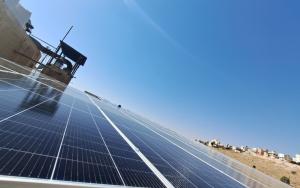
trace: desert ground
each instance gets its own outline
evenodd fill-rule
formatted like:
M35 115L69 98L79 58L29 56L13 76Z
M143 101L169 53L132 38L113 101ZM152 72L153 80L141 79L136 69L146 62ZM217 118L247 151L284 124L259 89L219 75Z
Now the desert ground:
M290 178L290 185L296 188L300 188L300 166L295 164L290 163L285 161L282 161L278 159L273 159L261 156L254 155L248 152L238 153L235 152L231 150L220 149L216 149L220 152L249 166L252 167L255 165L256 169L261 171L262 172L279 180L282 176L285 176Z

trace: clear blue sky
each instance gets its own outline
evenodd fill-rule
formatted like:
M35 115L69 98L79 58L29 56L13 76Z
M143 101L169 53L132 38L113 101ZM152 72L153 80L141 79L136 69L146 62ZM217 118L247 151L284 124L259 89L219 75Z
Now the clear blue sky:
M81 88L90 90L133 111L193 138L199 137L203 139L219 138L223 143L264 147L291 154L300 153L300 17L300 0L244 0L162 0L50 0L46 1L22 0L21 3L32 12L32 22L35 27L34 34L56 45L70 26L74 24L74 29L65 40L88 57L87 65L80 69L73 83Z

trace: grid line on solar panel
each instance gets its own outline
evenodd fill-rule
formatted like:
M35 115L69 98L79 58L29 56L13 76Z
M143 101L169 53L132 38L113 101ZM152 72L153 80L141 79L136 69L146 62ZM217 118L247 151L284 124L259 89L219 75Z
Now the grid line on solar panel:
M54 118L49 119L49 121L45 121L35 118L32 117L34 116L28 116L32 114L23 114L25 115L20 115L15 117L14 120L10 120L10 121L21 122L24 124L26 124L34 127L38 127L41 129L43 129L52 132L60 132L60 128L61 130L64 123L65 125L65 122L58 120L57 116L56 115L54 120ZM59 113L63 113L63 111L61 112L57 112ZM32 125L33 124L35 125Z
M129 159L131 160L130 162L127 158L125 162L123 157L118 156L114 156L114 150L111 150L111 154L112 154L121 173L124 178L126 185L135 186L152 186L156 187L158 184L161 187L165 186L162 183L156 176L149 168L145 163L144 161L139 158L136 152L131 154L133 155L128 157L133 158L135 160ZM103 123L101 127L100 125L101 125L101 121L99 122L99 119L96 119L97 123L100 123L99 128L104 128L107 132L110 128L114 133L114 134L119 135L120 138L122 138L119 132L115 131L115 129L112 125L111 122L107 123ZM110 144L115 144L113 143L108 143L108 148ZM124 137L121 141L125 142ZM133 149L127 145L126 147ZM97 107L101 113L102 113L100 109ZM129 161L131 165L128 165ZM145 173L145 172L149 172L150 173ZM104 138L105 140L105 136L104 134ZM92 100L91 97L90 100ZM134 179L133 177L134 174Z
M40 95L42 94L35 92L37 91L31 91L30 89L26 89L24 86L24 82L22 82L22 87L17 85L15 85L11 83L9 83L10 85L16 87L20 88L20 90L25 90L40 96L44 97L49 98L49 97L45 95ZM57 101L58 103L69 106L70 107L72 106L69 104L63 103L65 102ZM79 110L84 113L89 113L87 112L82 109L76 108L78 107L72 107L74 108L78 110ZM42 87L45 88L50 87L48 86L44 86L46 87ZM93 114L98 114L99 117L99 113L95 113ZM34 81L30 80L30 83ZM28 77L23 78L25 79ZM66 95L66 93L63 94ZM10 97L5 97L8 98ZM40 85L39 87L41 87ZM80 98L79 100L81 100ZM102 118L104 118L103 116Z
M26 118L24 115L24 118L33 119L37 121L44 122L40 120L41 119L35 118L31 115L28 115ZM65 122L62 120L64 119L60 120L56 118L57 119L52 120L55 121ZM10 98L8 97L11 95L8 95L3 98L8 99L8 102ZM1 109L1 111L6 112L10 112L2 109ZM79 110L84 113L88 113L79 109L76 110ZM69 106L69 105L61 103L58 104L62 104L64 105ZM7 107L12 106L11 104L8 104ZM40 109L39 111L41 111L46 112L46 111ZM2 103L1 105L4 106L6 105ZM44 99L50 99L48 98L44 97L46 98ZM40 113L39 116L41 115ZM98 117L101 118L103 117Z
M35 80L34 79L27 76L26 75L18 74L19 78L20 77L19 79L15 79L16 83L15 81L16 84L11 83L7 81L3 81L6 79L1 78L1 80L0 81L16 87L25 89L26 90L23 86L29 83L37 85L38 87L42 87L40 86L43 85L42 88L49 88L57 91L58 92L62 92L60 93L64 92L52 86L48 85L45 83ZM9 73L12 74L16 74L14 73Z
M48 178L50 175L49 171L51 169L54 158L43 155L38 155L22 151L16 151L14 150L1 148L0 151L1 155L0 162L1 167L0 170L0 174L6 175L21 176L29 177Z
M136 130L134 130L130 129L131 130L127 132L127 136L132 135L139 139L146 147L150 148L150 150L158 156L159 156L160 159L169 166L168 168L164 167L164 169L160 168L163 166L159 165L156 165L161 172L165 174L163 175L171 175L164 172L166 172L165 169L170 170L171 167L175 171L180 174L180 176L184 178L184 179L195 187L198 187L193 183L186 177L175 168L174 167L169 161L165 159L153 149L148 145L140 138L135 134L133 133L136 132L143 133L145 137L146 133ZM211 185L204 179L198 176L199 179L205 183L205 187L214 187ZM147 150L142 150L142 152L148 156L148 152L144 152ZM188 170L188 171L193 174L193 172L187 168L184 169ZM151 141L157 138L151 137L153 138L149 139ZM146 148L144 147L140 145L139 144L139 148ZM151 161L151 156L153 156L152 154L149 158ZM138 144L138 142L134 142L137 144ZM154 162L153 164L158 164ZM171 182L174 183L175 185L175 182ZM128 127L126 128L129 129ZM149 136L151 135L146 135ZM162 163L161 161L160 164ZM158 147L160 147L159 145Z
M6 143L8 144L9 142L4 141L4 142L1 140L5 140L5 135L6 137L8 133L9 134L19 136L30 138L33 138L34 140L35 137L22 134L9 131L5 131L1 130L0 133L1 137L2 135L0 142L1 144L1 142Z
M39 91L41 94L43 90L44 91L48 90L48 87L41 87L38 85L30 86L30 88L26 88L22 86L25 84L28 84L26 80L17 80L13 82L9 82L4 80L5 79L1 79L0 81L3 83L6 83L17 88L31 92L36 94L39 95ZM21 82L22 81L24 82ZM39 88L36 88L37 87Z
M14 120L8 119L7 122L10 122L14 124L12 125L17 125L21 128L20 129L29 127L34 129L38 129L40 131L44 131L49 133L58 134L62 134L57 131L55 131L52 129L53 130L49 129L43 128L36 126L33 125L28 123L21 122ZM11 126L9 127L4 128L7 130L8 130L13 127L11 127ZM0 129L1 131L1 126Z
M53 179L54 174L58 160L58 159L60 155L62 144L63 143L66 131L69 124L70 119L73 108L71 106L70 111L71 112L69 112L67 120L63 134L60 145L59 146L59 147L55 161L53 171L52 169L51 178L49 179ZM73 101L74 103L74 99L73 97Z
M28 110L25 112L21 113L16 116L13 117L14 120L18 122L22 122L27 123L34 124L37 126L46 125L50 124L52 126L58 127L65 123L64 117L65 109L67 109L68 108L63 106L59 108L58 113L53 114L53 115L48 113L47 111L41 110L37 110L37 108L35 108ZM48 105L48 103L47 103L43 104L39 106ZM47 126L42 126L45 128L47 128ZM55 101L51 101L51 102L56 103ZM11 110L7 112L12 112ZM10 120L12 120L11 117Z
M100 149L101 147L103 152L105 149L105 145L95 142L90 142L92 141L82 139L78 139L74 137L73 139L66 137L64 141L63 145L69 146L80 150L87 150L95 152L102 153L104 153L100 151L102 150L99 151L99 147Z
M5 162L6 165L2 165L0 172L0 174L14 175L39 177L42 178L48 178L49 174L47 170L51 169L52 163L51 158L47 157L44 155L37 155L33 153L47 153L52 152L53 141L52 144L48 143L54 138L50 138L46 139L47 137L40 133L37 137L28 139L23 137L19 132L24 133L24 131L28 131L28 129L19 129L17 130L11 130L12 133L17 133L14 135L5 133L1 140L0 146L9 146L9 149L1 148L2 155L6 157L6 154L14 152L15 154L11 156L11 160L6 159L0 162ZM1 122L0 127L3 128L3 125L13 122L12 118L14 119L22 114L28 113L28 110L13 116L9 116L9 118ZM30 155L30 158L25 163L20 161L23 161L25 156L27 156ZM47 160L47 164L49 166L45 169L40 169L40 167L44 166ZM46 150L49 152L45 152L45 148L43 145L51 146ZM30 153L22 151L24 150L31 151L31 155ZM17 153L13 148L19 149ZM24 152L24 156L19 155ZM12 169L9 172L8 169Z
M53 124L61 124L61 123L65 124L65 119L61 118L63 119L59 119L59 116L58 116L60 112L57 113L56 114L55 113L56 117L54 120L52 117L51 122L53 122ZM26 118L32 120L30 121L34 120L37 121L41 123L49 123L47 122L46 122L42 120L41 120L38 118L34 118L33 115L28 115L21 118ZM63 105L67 107L71 107L72 106L62 104L63 103L59 103L57 104L61 104ZM79 109L73 108L75 109L84 113L86 112L84 112ZM63 112L61 112L61 113L65 113ZM40 113L39 116L41 115Z
M11 111L15 111L16 109L16 107L18 107L20 103L17 102L21 102L21 96L22 97L24 96L24 92L22 91L15 91L14 93L16 97L20 97L20 98L11 98L11 93L7 93L6 91L4 95L3 91L0 95L1 100L2 102L1 106L2 110ZM50 99L45 97L44 97L43 99ZM25 105L24 108L26 108ZM28 106L30 106L29 104Z
M125 124L118 123L118 126L121 127L125 128L125 129L129 130L128 132L130 135L130 132L139 132L137 133L142 134L144 135L152 138L152 140L156 140L154 139L158 138L150 134L146 131L139 131L138 129L130 128L129 126L125 126ZM152 155L152 156L150 155L150 157L156 157Z
M121 184L118 178L117 179L118 175L115 170L114 167L102 166L95 164L92 165L84 163L78 162L73 163L69 161L69 164L64 164L59 166L64 166L69 169L66 171L66 169L62 169L62 172L66 172L72 171L74 172L71 174L66 173L63 175L63 179L67 179L77 182L95 183L102 184L121 185ZM66 161L59 160L61 161L59 162L66 163ZM67 174L69 176L64 176Z
M0 149L5 150L13 151L18 152L29 154L34 155L47 157L51 158L55 158L56 157L44 154L31 152L18 149L8 148L4 147L0 147ZM2 155L0 158L0 160L2 156L3 157Z
M41 102L30 107L16 113L8 117L4 118L0 120L0 123L8 119L24 112L33 108L37 107L37 106L46 102L50 100L52 100L52 98L55 98L53 97L51 98L50 98Z
M0 78L1 79L0 81L3 88L3 84L7 84L9 86L16 86L14 87L19 86L13 83L19 83L17 82L24 81L18 84L22 84L27 81L25 80L28 78ZM21 87L17 87L19 88L15 90L35 89L47 89L50 87L48 86L42 86L42 84L38 84L38 88L32 88L32 85L28 85L28 86L24 85ZM3 91L7 91L5 90L0 90ZM33 81L32 83L34 83ZM11 84L8 84L9 83Z
M103 149L101 151L103 150L104 152L105 148L105 145L102 143L100 143L93 141L82 139L77 139L76 137L70 138L72 137L66 137L65 142L64 140L64 145L70 145L80 149L81 148L85 148L89 150L99 151L99 149Z
M57 140L58 136L51 136L51 137L45 134L41 134L37 137L29 136L19 133L12 132L8 132L8 131L4 132L0 131L2 132L0 135L3 135L1 136L0 141L1 147L5 147L13 149L19 149L25 151L29 151L35 153L40 153L44 154L55 153L55 147L52 146L56 144L56 142L55 137ZM47 144L48 147L44 147L43 144Z
M97 132L96 127L93 123L90 114L82 113L74 108L70 117L70 122L68 127L66 130L66 136L63 142L62 152L59 156L59 163L57 168L55 172L54 179L58 179L68 181L82 181L90 183L105 183L121 185L122 183L119 176L107 151L103 142ZM102 179L98 179L94 175L100 171L107 174ZM66 141L68 145L82 146L80 148L87 148L83 150L78 147L71 147L65 145ZM69 175L66 175L66 170L68 169L73 172ZM77 165L81 165L83 167L77 169L77 166L70 165L70 163ZM85 176L82 178L76 175L79 173ZM100 169L95 169L94 166L95 166ZM108 171L104 172L105 168ZM97 151L98 153L93 152Z
M67 157L66 158L64 157L60 157L59 160L62 160L67 161L80 163L90 165L105 167L108 167L114 169L116 168L112 165L114 164L109 165L105 164L103 164L100 162L99 161L93 162L84 161L71 159ZM109 158L109 156L106 157ZM57 168L59 168L58 166Z
M73 147L68 145L63 145L63 149L60 157L63 158L67 158L80 161L95 162L93 163L98 162L101 164L103 163L100 161L107 161L102 165L107 165L112 166L112 164L110 160L109 161L109 157L108 153L104 152L104 150L102 152L89 150L90 149L82 149L77 147ZM106 148L102 148L104 149Z
M7 138L9 139L3 143L4 142L1 142L0 146L11 144L9 150L3 150L4 148L3 147L1 151L12 152L14 147L15 148L20 149L17 153L21 153L24 151L19 151L22 150L26 150L25 148L30 151L32 151L31 156L35 156L34 158L37 159L39 163L42 163L40 157L36 158L36 156L42 156L43 155L34 155L33 153L39 152L40 153L46 153L53 152L52 149L53 143L49 145L49 141L54 138L49 139L51 138L46 139L46 135L41 141L43 134L39 134L39 136L38 137L27 139L29 138L24 138L21 133L27 130L28 129L23 129L21 130L14 130L17 136L15 136L11 137L11 134L6 134L0 139ZM28 163L32 165L30 166L26 166L27 163L20 163L20 162L23 158L23 157L18 160L15 157L18 155L14 155L14 158L13 163L18 165L14 168L19 169L25 168L24 169L20 174L20 176L33 176L40 177L39 173L35 173L39 170L34 168L36 163L28 161ZM16 175L17 173L12 168L12 172L8 172L3 166L3 169L1 169L0 174L5 174L9 173L9 175ZM48 159L47 166L49 163L49 157L45 158L45 156L43 156L43 158L45 163ZM7 121L2 122L0 126L3 128L3 124L4 124L12 121L5 120ZM41 178L48 178L48 174L43 173L43 177L42 175ZM47 152L44 151L45 147L40 144L48 145ZM11 117L10 116L10 120L19 116L21 115L19 113L18 115ZM45 172L46 168L42 171ZM6 161L8 165L10 163ZM50 165L48 169L50 169L51 165ZM29 112L27 111L22 114ZM10 142L13 141L15 142ZM28 172L27 174L25 173Z
M86 103L88 109L90 113L90 115L93 120L95 126L98 132L101 137L102 140L105 145L106 148L113 163L118 173L118 175L119 175L123 185L125 185L124 179L123 179L122 175L121 175L119 170L115 162L114 158L113 158L109 148L108 147L105 140L104 139L103 135L102 135L101 131L97 125L97 122L96 122L93 114L92 113L90 108L88 104Z
M74 109L78 110L84 113L87 113L88 114L88 112L84 111L85 110L79 109L79 108L75 108L75 107L73 107ZM70 107L71 106L62 102L59 102L57 101L60 104L62 104ZM31 91L32 93L39 95L38 93ZM40 95L41 96L46 98L44 95ZM103 118L103 117L99 116L99 114L98 114L98 117ZM7 97L5 97L5 99L9 98L8 96ZM47 97L48 98L48 97Z

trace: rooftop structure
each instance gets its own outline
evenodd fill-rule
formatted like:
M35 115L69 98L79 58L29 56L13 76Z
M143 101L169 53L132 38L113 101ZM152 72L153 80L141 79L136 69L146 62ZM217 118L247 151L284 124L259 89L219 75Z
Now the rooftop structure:
M0 22L1 20L0 29L0 56L22 65L32 68L37 68L41 70L43 74L47 75L63 83L68 84L75 75L76 72L80 66L83 66L88 58L63 41L71 29L67 33L64 38L60 42L58 47L54 47L45 41L31 34L33 27L30 20L31 12L28 11L19 4L19 0L0 0Z
M87 59L84 55L79 52L63 41L60 41L60 43L55 52L52 51L44 47L41 44L37 46L39 46L40 50L48 56L50 56L49 60L45 66L42 64L42 73L51 77L68 85L72 78L74 78L76 72L80 66L84 66L85 63ZM34 41L37 43L38 45L38 41Z

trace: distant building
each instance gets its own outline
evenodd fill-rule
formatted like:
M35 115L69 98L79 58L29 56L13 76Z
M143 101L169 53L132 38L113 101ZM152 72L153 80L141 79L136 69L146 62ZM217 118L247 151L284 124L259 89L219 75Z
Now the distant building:
M208 146L213 147L218 147L220 145L220 141L216 139L211 139L213 140L209 141Z
M285 160L285 154L281 153L278 153L278 158L281 160Z
M300 154L296 154L294 158L293 157L292 161L298 164L300 164Z
M265 150L261 148L257 148L256 154L260 155L264 155L265 151Z
M276 151L269 151L268 154L269 157L274 158L278 158L278 155Z

